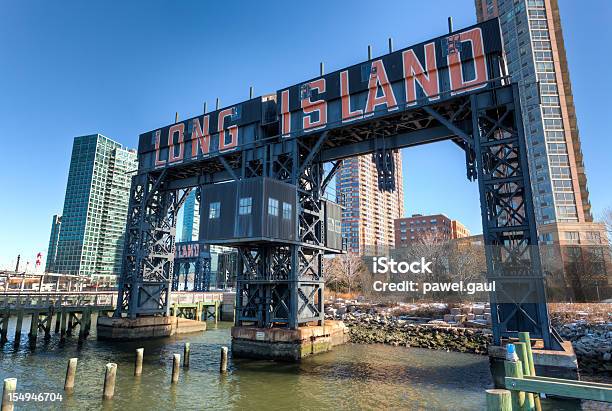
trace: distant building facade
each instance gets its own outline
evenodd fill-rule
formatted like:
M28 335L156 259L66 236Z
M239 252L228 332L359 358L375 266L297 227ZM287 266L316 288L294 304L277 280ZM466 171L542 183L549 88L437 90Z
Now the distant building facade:
M440 241L469 237L470 233L466 227L457 220L452 220L443 214L428 215L414 214L410 217L400 218L394 220L395 248L407 247L415 243L418 243L428 238L434 239Z
M199 202L196 195L196 191L192 190L185 201L183 208L183 225L181 235L181 241L185 242L194 241L198 241L199 237L200 217L200 211Z
M462 223L457 220L452 220L451 223L451 228L452 232L451 237L453 239L457 239L461 238L468 237L470 236L470 232Z
M232 248L215 245L210 245L209 247L211 258L211 288L227 288L235 287L237 252ZM197 198L196 191L192 190L185 201L182 208L183 216L180 240L182 242L199 241L200 225L200 203ZM189 274L193 274L196 268L192 265L189 270ZM233 264L229 264L228 261L233 261ZM233 260L227 260L227 258L233 258Z
M546 244L584 243L589 244L598 237L606 238L605 226L593 222L586 175L563 37L560 13L557 0L474 0L478 22L499 17L503 36L506 62L511 81L519 85L524 127L527 143L529 164L537 226L540 241Z
M400 152L394 152L395 166L396 189L391 192L380 191L378 187L378 174L371 156L367 155L345 159L336 176L336 195L339 203L344 207L342 215L342 236L347 240L347 250L352 253L362 254L368 250L374 251L379 247L394 247L395 241L393 221L403 216L404 206L402 171L402 162Z
M137 169L137 156L135 151L126 149L120 144L100 134L75 137L73 147L63 211L52 271L66 274L107 276L120 274L132 172ZM49 257L54 233L52 228Z
M46 264L45 269L46 272L55 272L55 263L57 255L57 250L59 239L60 232L61 228L61 223L62 217L58 215L54 215L52 219L50 238L48 248Z

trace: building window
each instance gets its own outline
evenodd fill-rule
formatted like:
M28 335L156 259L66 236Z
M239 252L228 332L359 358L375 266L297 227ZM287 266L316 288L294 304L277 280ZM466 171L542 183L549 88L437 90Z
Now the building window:
M284 202L283 205L283 219L291 220L292 210L292 205L289 203Z
M565 239L568 243L579 243L579 232L569 231L564 233Z
M545 233L540 236L540 238L543 244L552 244L553 242L552 233Z
M244 198L240 198L239 203L239 215L247 215L251 214L252 208L252 197L248 197Z
M214 219L219 218L220 214L220 202L211 202L209 206L209 219Z
M268 205L268 213L269 215L278 216L279 210L279 201L273 198L269 198Z
M600 244L599 243L601 242L601 234L600 232L596 232L588 231L590 232L586 232L586 239L591 242Z

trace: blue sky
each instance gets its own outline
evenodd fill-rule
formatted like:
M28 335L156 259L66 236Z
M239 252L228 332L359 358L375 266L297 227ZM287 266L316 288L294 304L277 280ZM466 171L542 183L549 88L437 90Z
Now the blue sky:
M287 1L259 2L149 1L0 1L3 22L0 26L0 185L2 189L0 237L0 268L12 262L18 253L31 262L38 250L46 254L51 217L62 210L73 137L98 132L134 148L140 133L171 122L177 110L182 118L200 114L204 100L211 107L219 96L223 105L244 100L252 84L258 96L317 75L320 60L329 72L365 59L367 45L372 43L375 56L385 52L388 37L393 37L396 49L441 35L447 30L446 16L453 15L456 29L475 23L474 0L430 1L426 2L308 1L308 11ZM612 2L590 0L587 8L579 1L560 0L561 16L594 214L612 205L610 158L612 147L607 99L612 95L611 83L605 79L612 64L608 42L612 37ZM406 213L444 213L465 223L474 232L480 232L480 215L476 184L466 181L462 152L450 143L440 143L403 151Z

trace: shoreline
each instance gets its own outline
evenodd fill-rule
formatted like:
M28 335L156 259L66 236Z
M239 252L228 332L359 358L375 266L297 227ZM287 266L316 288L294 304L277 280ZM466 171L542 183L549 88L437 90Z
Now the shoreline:
M433 319L429 317L394 315L393 310L361 302L355 305L340 303L346 310L333 308L326 317L342 320L348 327L351 342L358 344L382 344L487 355L489 346L492 341L491 329L481 326L475 327L473 323L448 323L441 319ZM591 377L608 379L612 377L612 322L601 318L595 318L560 315L556 312L552 316L554 326L559 332L563 339L571 342L576 353L580 374ZM449 316L441 312L432 317Z

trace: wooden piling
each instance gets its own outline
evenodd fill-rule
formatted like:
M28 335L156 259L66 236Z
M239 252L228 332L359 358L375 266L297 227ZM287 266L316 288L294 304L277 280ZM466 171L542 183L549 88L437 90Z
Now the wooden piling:
M61 317L60 334L62 341L65 337L66 333L66 325L68 312L64 309L63 311L62 309Z
M9 324L10 312L9 310L5 310L2 314L2 316L0 320L0 342L4 342L7 341L7 336Z
M81 314L81 316L79 328L79 340L82 340L86 338L86 311L84 310Z
M68 363L65 380L64 390L70 392L74 389L75 380L78 358L70 358Z
M506 377L523 378L522 365L520 360L515 362L513 361L504 361L505 375ZM512 410L523 410L526 404L525 392L511 390Z
M49 339L51 335L51 326L53 315L53 309L51 308L47 311L46 315L43 329L45 334L45 339Z
M535 367L532 350L530 336L529 332L519 332L518 335L519 341L525 343L525 346L527 355L527 359L529 363L529 376L536 376ZM535 408L538 411L542 411L540 396L538 394L534 394Z
M12 401L11 394L14 394L16 392L17 378L4 378L3 388L2 401L1 411L13 411L14 407L14 402Z
M144 348L139 348L137 349L136 350L135 361L134 376L140 376L142 373L143 364L143 360Z
M38 313L37 311L32 313L31 320L29 336L30 338L35 339L37 338L39 319L39 311Z
M107 363L105 367L105 375L103 391L103 399L111 399L114 395L115 385L116 379L117 363Z
M62 315L62 311L60 310L56 313L55 330L55 334L59 333L60 329L60 324Z
M221 349L220 373L224 373L227 371L228 353L228 347L222 347Z
M85 334L87 337L90 333L91 327L91 322L92 312L91 308L87 308L86 313L87 313L86 320L85 330Z
M186 342L184 346L183 366L183 367L187 368L189 367L190 355L190 343L188 342Z
M487 411L512 411L511 393L509 390L501 389L487 389L486 393Z
M73 312L67 312L67 328L66 332L68 335L72 335L72 331L73 331L75 325L74 322L76 314Z
M172 374L171 383L174 384L178 383L180 368L180 354L173 354L173 361Z
M23 309L19 309L17 313L17 318L15 332L15 341L17 342L20 340L21 336L22 329L23 323L24 310Z
M523 376L530 375L529 365L529 361L527 355L527 351L524 342L516 342L514 344L516 348L516 352L522 364L522 370ZM531 411L535 409L535 402L533 393L526 393L526 406L525 410Z
M202 321L202 302L198 302L196 308L196 315L195 320L198 321Z

